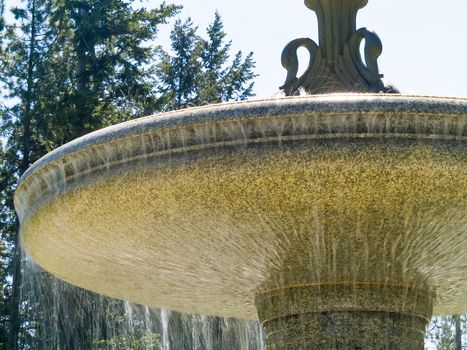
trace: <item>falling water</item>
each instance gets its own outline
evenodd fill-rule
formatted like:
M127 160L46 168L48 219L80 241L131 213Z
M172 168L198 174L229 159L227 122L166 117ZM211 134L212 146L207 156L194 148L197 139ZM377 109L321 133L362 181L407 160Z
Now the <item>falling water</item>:
M455 310L465 283L457 277L466 267L462 248L466 218L461 206L465 198L465 179L462 174L465 135L464 104L452 100L450 114L437 100L407 108L406 101L386 98L387 107L363 112L360 100L350 111L327 113L335 101L331 98L319 105L323 112L313 111L313 100L302 99L253 104L242 109L236 106L181 112L179 118L148 119L105 130L71 144L44 159L21 184L22 192L16 199L21 220L25 220L50 198L51 203L25 236L30 240L28 248L38 250L35 258L56 273L88 288L157 305L180 305L179 309L252 318L256 316L254 294L262 288L280 296L281 286L305 285L310 291L317 286L327 291L319 302L308 300L310 307L334 306L334 299L345 295L355 299L380 294L406 312L422 290L431 296L427 280L441 295L436 306L440 312ZM155 310L93 295L58 282L36 268L31 268L31 279L43 274L42 282L30 282L24 304L31 309L44 307L37 326L47 349L81 348L76 338L86 342L86 349L147 349L260 349L264 347L258 322L185 315L165 310ZM103 185L94 179L105 179L115 169L123 172ZM431 298L422 313L428 317L431 312ZM136 175L132 170L157 165ZM47 253L47 246L54 246L55 257ZM83 191L73 191L89 180ZM301 305L297 294L291 304ZM105 268L115 275L101 275ZM33 232L48 232L40 238Z
M22 292L22 304L24 318L20 341L23 349L40 350L209 350L225 349L246 350L263 350L262 336L258 322L219 318L196 315L186 315L166 310L155 309L98 295L73 286L55 278L33 263L28 257L24 256L24 268Z
M171 313L167 310L162 309L160 313L161 315L161 329L163 337L162 338L162 349L165 350L169 350L170 348L170 343L168 326L168 322L170 314Z
M222 319L203 316L190 316L119 301L88 292L56 279L41 269L25 257L24 281L22 291L22 306L25 312L21 340L21 348L27 350L66 350L70 349L83 350L217 350L261 350L265 349L263 335L258 322ZM169 333L180 339L190 339L191 331L192 347L171 347L169 343ZM177 325L170 322L171 315L185 319L185 323L192 322L192 327L188 330L188 334L183 334L183 329L176 329ZM426 350L436 350L436 340L427 337ZM435 317L427 329L433 329L439 320ZM90 318L94 321L85 325L82 317ZM120 315L124 318L123 322L118 321ZM213 324L221 325L216 328ZM223 348L218 345L223 344Z

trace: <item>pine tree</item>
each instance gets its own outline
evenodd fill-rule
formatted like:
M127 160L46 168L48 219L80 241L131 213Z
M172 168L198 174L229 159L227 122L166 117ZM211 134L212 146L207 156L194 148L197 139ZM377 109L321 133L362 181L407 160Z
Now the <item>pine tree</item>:
M163 5L154 10L132 9L131 1L109 0L77 1L56 0L28 0L23 8L14 8L15 22L3 33L0 64L2 68L0 79L3 86L3 98L9 100L0 110L2 135L7 141L2 149L0 166L1 186L0 233L9 250L9 259L4 270L9 275L5 298L9 304L9 315L2 314L1 322L4 327L0 333L0 338L9 324L9 349L14 349L30 335L40 335L40 329L31 329L33 322L24 322L30 332L20 333L22 325L21 311L33 312L39 319L35 324L41 328L40 320L47 312L47 302L43 305L26 302L20 303L20 287L22 283L22 261L19 240L19 227L13 206L13 193L19 178L33 162L48 151L78 136L114 122L142 115L148 109L153 109L154 100L150 92L152 87L147 78L150 74L147 67L154 53L147 43L155 38L157 27L178 11L178 7ZM0 257L4 251L0 246Z
M61 134L62 142L75 138L98 128L147 114L153 111L156 103L153 90L154 50L148 43L154 40L159 26L178 11L177 7L162 4L158 9L147 10L143 8L134 11L132 1L112 0L65 0L64 5L58 8L55 17L65 23L61 26L68 34L62 50L67 58L67 76L59 80L67 82L56 94L56 98L52 100L48 109L54 112L47 116L49 123L48 129L55 124L62 124L63 119L68 120L68 127Z
M13 12L20 28L9 28L5 36L7 44L2 61L5 75L1 78L9 93L8 97L19 100L11 108L4 108L2 112L2 130L8 137L2 169L3 175L7 178L2 182L6 185L0 189L5 204L1 208L4 219L2 223L2 238L9 242L11 259L7 270L11 277L11 285L7 286L7 296L9 304L9 326L8 349L17 349L20 326L20 289L22 276L21 271L21 254L19 236L19 224L13 209L12 196L17 181L30 165L39 152L34 134L37 112L35 95L38 82L37 67L38 60L45 54L45 43L48 39L45 31L46 13L46 5L44 0L29 0L24 9L15 8ZM19 40L17 32L23 34L23 40Z
M467 334L467 314L462 315L457 315L441 317L434 317L430 325L429 325L426 338L435 345L437 350L461 350L467 348L467 343L464 341Z
M180 109L190 106L234 100L244 100L254 95L252 79L256 76L253 71L255 63L251 52L244 59L241 51L236 53L233 60L229 63L231 42L225 42L226 34L223 29L223 25L220 15L216 12L214 22L208 26L207 31L208 39L204 39L197 35L197 29L189 18L184 22L178 20L175 24L170 36L173 55L165 51L161 50L159 54L160 60L157 71L159 82L158 90L160 94L159 101L160 108L164 110Z
M4 228L1 233L0 240L0 349L3 350L7 348L8 336L8 323L9 319L8 298L7 290L8 284L7 279L9 256L9 252L6 242L7 244L8 233L14 231L11 223L12 213L8 210L0 210L0 226ZM7 155L4 149L2 142L0 142L0 204L1 208L6 208L11 207L7 201L12 198L9 190L10 186L9 169L3 166L7 163Z
M4 17L5 6L5 2L4 0L0 0L0 31L3 31L5 22Z
M208 40L202 40L201 45L202 47L201 58L204 70L204 74L198 82L199 96L199 100L202 104L234 100L245 100L253 95L253 83L250 81L256 76L252 70L255 65L251 51L243 61L242 51L237 52L230 66L225 67L229 59L229 53L232 42L224 43L226 35L223 29L223 24L220 15L216 11L214 22L207 27Z
M160 84L157 91L161 94L159 101L159 108L165 110L179 109L185 107L195 99L196 93L197 79L201 72L201 65L199 61L200 49L200 38L196 35L197 27L195 28L190 18L182 23L181 20L177 20L170 36L172 48L176 56L171 56L161 49L159 53L160 61L157 68L157 74Z
M156 334L136 335L124 339L112 332L111 327L122 327L123 302L101 297L58 281L45 272L36 272L24 279L19 243L19 225L13 206L13 194L20 177L33 162L49 151L81 135L107 125L159 111L195 104L247 98L252 95L253 61L251 54L244 59L240 51L229 64L230 43L224 43L225 35L220 17L216 14L214 23L209 27L207 40L198 37L192 22L177 23L172 34L173 45L181 55L173 58L159 50L166 60L155 66L157 55L150 45L157 33L157 28L178 11L177 7L164 4L155 10L133 9L131 1L113 0L26 0L24 7L13 9L15 22L6 24L0 36L0 79L2 98L6 103L0 107L2 146L0 150L0 235L5 245L0 245L0 283L5 287L0 290L0 349L4 349L9 328L8 349L74 348L118 347L117 342L133 347L145 337L153 338ZM23 300L19 299L21 285L34 286L39 293L29 294L27 289L23 289ZM156 78L156 73L161 73L161 79Z

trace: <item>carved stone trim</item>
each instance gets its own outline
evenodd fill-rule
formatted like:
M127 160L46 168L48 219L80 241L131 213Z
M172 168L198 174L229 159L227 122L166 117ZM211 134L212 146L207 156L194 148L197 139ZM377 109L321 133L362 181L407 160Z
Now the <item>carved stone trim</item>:
M382 44L376 33L365 28L356 29L356 22L357 12L367 4L368 0L305 0L306 6L317 13L319 32L319 45L309 38L301 38L291 41L284 49L282 55L282 64L287 70L287 79L281 88L287 96L298 95L302 89L308 94L314 94L336 92L372 92L399 93L397 89L382 82L383 75L379 73L377 60L382 51ZM308 68L302 76L297 77L299 63L296 51L301 47L307 48L311 57ZM360 46L365 39L364 54L364 60L361 56Z

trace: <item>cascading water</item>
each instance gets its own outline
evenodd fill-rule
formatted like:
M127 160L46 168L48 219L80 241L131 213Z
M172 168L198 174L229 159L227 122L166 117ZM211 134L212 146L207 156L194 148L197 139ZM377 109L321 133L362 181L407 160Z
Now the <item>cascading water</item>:
M466 238L467 216L467 100L394 95L398 90L381 79L377 61L383 47L376 34L365 28L356 29L356 14L369 0L305 0L305 4L318 15L320 42L305 38L293 40L283 51L282 62L288 72L283 92L293 97L299 93L359 92L364 94L309 96L225 104L190 109L136 120L98 131L67 144L39 160L23 175L14 198L26 250L42 267L68 282L115 298L188 313L259 320L265 332L265 347L272 350L326 349L423 349L425 327L433 314L460 313L467 308L467 253ZM115 303L118 310L105 316L120 317L123 330L117 331L100 327L107 322L84 315L79 319L91 326L92 336L102 337L110 349L115 341L156 336L162 349L253 349L263 347L257 322L183 315L172 311L157 311L96 297L99 309ZM46 318L54 331L63 306L78 302L62 293ZM310 52L310 64L303 75L298 77L297 48L304 47ZM53 336L58 347L69 346ZM364 40L364 60L359 50Z
M23 324L22 335L22 349L27 350L196 350L230 349L247 350L263 350L260 326L258 322L193 315L185 315L113 299L80 289L57 279L41 269L26 256L23 256L25 263L22 291L22 308L28 323ZM33 333L35 337L27 337Z
M160 313L161 321L161 330L163 335L162 338L162 350L166 350L170 349L170 342L168 330L168 321L170 313L171 312L163 309L162 309Z
M77 288L55 278L40 268L24 255L23 258L26 263L24 270L24 282L22 288L22 301L24 316L30 321L24 324L21 332L23 336L21 350L67 350L72 349L81 350L216 350L220 349L265 350L263 333L258 322L236 320L229 322L228 320L203 316L184 316L189 326L191 320L191 332L192 346L177 343L180 348L170 346L169 333L176 339L190 339L177 324L173 324L174 329L169 331L170 312L111 299ZM76 317L77 310L76 303L64 303L61 293L71 295L73 299L79 296L79 310L91 312L90 318L95 321L87 324L84 328L92 331L88 334L83 334L83 324L79 322L82 316ZM113 315L124 316L124 322L115 322ZM435 344L431 343L426 349L435 349ZM244 342L239 340L244 331ZM238 339L234 336L224 336L228 334L239 335ZM125 312L122 312L122 302L125 306ZM108 304L106 308L101 307L104 303ZM35 337L27 337L34 332ZM30 314L38 318L31 319ZM236 330L228 329L235 326Z
M298 341L313 347L317 341L333 348L345 348L362 343L376 348L382 341L401 349L423 346L422 332L432 313L453 313L462 308L465 282L456 277L465 271L464 245L467 186L465 174L466 100L372 95L350 95L297 98L222 105L176 112L162 117L142 119L95 133L53 152L34 166L20 184L15 201L23 226L23 241L34 258L46 268L73 283L118 298L192 313L231 316L248 319L259 317L268 334L266 342L281 349L300 348ZM230 348L260 347L261 339L254 331L245 330L243 321L209 319L206 323L197 317L157 311L153 324L164 348L185 349L195 346L219 348L219 341L234 345ZM139 321L123 322L144 329L145 314L140 312ZM199 328L212 329L213 339L201 335ZM120 304L122 314L138 314ZM67 304L62 292L59 304ZM98 326L94 334L105 334Z

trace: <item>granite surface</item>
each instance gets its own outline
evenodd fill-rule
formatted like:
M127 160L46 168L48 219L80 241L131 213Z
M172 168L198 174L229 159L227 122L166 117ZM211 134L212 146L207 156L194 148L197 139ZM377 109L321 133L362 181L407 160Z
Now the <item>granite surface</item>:
M256 295L255 302L266 337L267 349L373 349L402 350L423 349L425 329L431 318L433 297L427 289L398 285L370 283L320 283L289 286L261 292Z
M69 143L39 160L22 178L15 196L15 205L21 221L21 233L25 249L42 267L66 281L99 293L144 304L187 312L256 319L255 297L262 293L298 285L376 285L408 291L423 290L428 299L422 308L433 308L434 314L457 313L467 311L467 151L467 100L393 95L330 95L222 104L185 110L144 118L101 130ZM387 302L397 308L363 308L361 298L355 298L352 310L377 313L385 320L388 313L405 313L401 307L413 300L413 293L408 293Z

